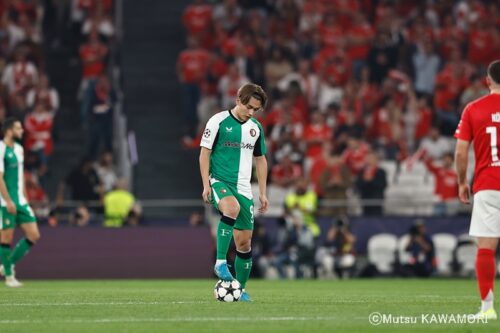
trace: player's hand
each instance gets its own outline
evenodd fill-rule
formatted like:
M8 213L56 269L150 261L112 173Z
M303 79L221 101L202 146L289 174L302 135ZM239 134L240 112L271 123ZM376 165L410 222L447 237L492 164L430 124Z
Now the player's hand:
M203 190L202 195L203 201L208 204L210 204L212 202L211 189L210 187L206 188L206 186Z
M466 204L470 204L470 189L468 184L459 184L459 198L462 203Z
M269 202L266 195L260 195L259 198L261 205L261 206L258 211L260 212L258 213L264 213L268 210Z
M9 214L15 215L16 213L16 207L12 200L8 200L6 203L7 207L7 210Z

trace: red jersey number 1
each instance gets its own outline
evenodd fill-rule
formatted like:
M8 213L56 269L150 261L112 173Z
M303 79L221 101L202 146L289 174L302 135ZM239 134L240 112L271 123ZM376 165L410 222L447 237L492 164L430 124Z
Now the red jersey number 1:
M486 128L486 132L490 135L490 141L492 160L493 162L497 162L499 161L497 143L497 129L495 126L491 126Z

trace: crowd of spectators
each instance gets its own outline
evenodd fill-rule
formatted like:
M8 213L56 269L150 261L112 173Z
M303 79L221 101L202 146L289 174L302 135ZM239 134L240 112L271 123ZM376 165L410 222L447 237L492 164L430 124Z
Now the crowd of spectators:
M113 18L113 0L73 0L68 3L59 4L56 8L59 13L58 17L65 17L60 24L70 27L69 32L60 32L53 35L52 46L57 47L62 44L69 48L72 59L69 64L78 63L81 67L80 85L77 93L72 97L78 101L80 107L79 120L87 142L81 153L84 157L73 167L59 184L56 196L56 207L58 212L63 211L63 202L67 199L77 204L76 210L71 212L69 222L74 225L85 226L96 216L103 216L103 225L107 227L120 227L127 224L137 226L140 216L140 209L131 193L127 191L128 186L127 181L118 177L113 157L113 118L117 97L110 78L110 67L112 63L115 29ZM69 12L68 16L63 15Z
M196 148L206 120L215 113L232 107L239 85L249 81L262 85L270 98L267 109L256 116L266 131L271 185L291 190L296 184L306 178L320 201L325 199L344 200L351 194L376 202L363 210L366 215L382 214L382 206L375 203L382 200L389 181L379 161L394 161L400 170L411 169L415 162L420 161L428 166L430 178L436 176L436 195L441 201L456 200L458 190L450 181L453 176L452 138L462 110L467 103L488 93L484 78L486 66L499 55L500 1L464 0L459 1L445 0L426 1L406 0L316 0L242 1L232 0L210 1L196 0L186 7L182 20L185 28L188 47L178 55L177 71L183 94L186 133L181 142L187 148ZM323 211L328 215L340 216L346 213L346 207L335 205ZM436 214L443 210L436 205Z
M125 194L126 181L118 179L113 158L112 136L113 122L113 109L117 98L108 75L115 27L112 19L113 0L81 0L59 1L23 0L0 0L0 123L9 116L23 121L25 132L23 137L26 192L37 216L42 219L46 218L54 226L66 199L80 203L70 218L70 222L76 225L86 225L94 212L101 214L111 211L113 223L105 223L106 226L122 226L124 221L136 225L141 212L133 197ZM74 114L79 120L87 143L78 151L84 158L60 183L54 206L45 191L50 175L49 161L53 153L57 130L54 120L61 106L58 90L51 85L45 50L60 50L69 51L68 66L81 66L80 87L68 98L79 103L68 102L66 107L79 106L81 111ZM127 207L127 215L119 219L121 206ZM71 193L64 195L68 187ZM98 205L88 204L94 200Z
M0 123L8 117L14 117L23 123L25 130L24 136L26 193L29 200L39 202L34 208L38 214L47 214L48 208L48 198L43 187L48 171L48 162L53 150L53 140L54 118L59 108L59 96L57 90L51 86L46 70L45 60L43 52L43 41L42 24L44 16L44 9L38 0L5 0L0 2L0 74L1 78L0 91Z

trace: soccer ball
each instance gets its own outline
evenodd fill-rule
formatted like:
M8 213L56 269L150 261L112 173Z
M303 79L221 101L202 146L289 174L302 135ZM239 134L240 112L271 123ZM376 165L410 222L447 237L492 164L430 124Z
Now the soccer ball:
M241 284L236 280L231 281L227 281L219 280L216 284L214 288L214 296L218 301L225 302L235 302L239 300L242 293Z

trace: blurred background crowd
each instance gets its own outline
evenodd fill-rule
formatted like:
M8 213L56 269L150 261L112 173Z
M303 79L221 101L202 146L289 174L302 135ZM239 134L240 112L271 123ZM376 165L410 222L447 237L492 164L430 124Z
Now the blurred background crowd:
M25 176L28 198L33 205L38 217L56 226L58 213L64 211L65 200L72 207L70 219L72 224L87 225L92 212L104 213L104 203L107 195L116 191L125 191L127 187L126 181L119 179L113 158L113 111L117 98L110 79L114 42L113 0L1 0L0 5L0 123L7 117L14 117L22 121L25 131L23 142L25 153ZM67 140L65 144L72 145L65 134L71 131L76 132L82 139L74 150L75 156L65 163L51 163L55 143ZM52 85L50 78L52 74L57 77L58 86ZM50 167L55 165L62 169L55 172ZM121 205L133 199L122 199ZM61 97L58 89L64 90ZM78 161L72 169L68 167Z
M281 216L278 230L272 241L265 241L265 226L260 224L256 231L256 246L268 254L259 263L266 273L271 266L281 278L287 274L282 268L286 263L299 276L309 270L298 267L305 263L312 267L312 274L333 274L334 261L337 275L350 274L348 268L354 265L354 235L350 233L347 216L416 215L439 216L466 213L458 202L458 190L454 168L454 133L464 107L467 103L488 93L485 81L485 67L500 55L500 2L475 0L400 1L396 0L358 1L337 0L214 1L194 0L187 6L182 16L187 46L177 57L177 74L182 91L185 132L180 144L187 149L197 149L206 123L211 116L234 106L238 87L251 81L262 86L270 97L267 109L255 115L265 128L268 150L271 209L269 215ZM415 236L425 227L414 226L399 244L402 250L400 274L408 274L409 257L420 267L410 269L414 275L430 275L436 268L433 240L428 236ZM330 227L323 228L316 222L321 216L331 219Z
M272 186L286 189L311 188L316 198L336 200L337 204L320 210L319 214L342 215L348 212L347 201L352 198L364 199L363 215L380 215L384 197L412 196L414 202L432 198L434 214L455 214L457 210L457 188L453 167L454 133L464 106L470 101L488 93L485 83L485 66L499 55L499 1L464 0L460 1L403 1L387 0L373 1L311 0L245 1L227 0L214 2L199 0L186 7L182 18L186 34L187 48L178 55L177 71L183 94L186 136L181 141L185 147L197 148L205 123L214 114L233 106L238 87L249 81L262 85L271 99L266 110L256 116L265 128L271 168L270 179Z
M456 216L468 211L458 204L452 137L464 106L470 101L488 93L484 78L486 65L500 54L500 0L197 0L179 3L158 1L151 4L157 11L142 10L138 1L125 1L127 15L119 11L123 0L0 0L0 121L12 115L23 121L27 194L40 220L54 226L65 223L84 226L92 222L111 227L154 223L155 206L163 217L199 206L196 166L194 160L205 124L211 116L234 105L237 89L246 82L260 83L270 98L267 109L255 115L265 128L268 151L270 212L256 225L254 247L262 276L348 276L354 274L357 235L352 232L349 218L388 216ZM398 240L405 252L414 253L401 262L404 267L410 258L426 259L412 274L428 274L436 269L434 239L414 231L423 229L416 224L404 240ZM133 178L123 170L120 145L135 143L135 137L117 136L117 117L126 91L130 131L137 131L141 158ZM201 225L212 219L200 209L190 217L190 225ZM132 192L148 203L146 218ZM170 17L164 11L169 8L183 10L182 17ZM121 38L120 18L128 28L125 43ZM269 230L267 219L277 219L276 230ZM183 206L175 199L196 199ZM167 57L172 55L172 67L166 72ZM128 72L125 80L115 73L121 70ZM184 28L183 37L172 27ZM185 50L177 51L183 38ZM150 22L141 19L150 14ZM182 113L182 127L177 121Z

